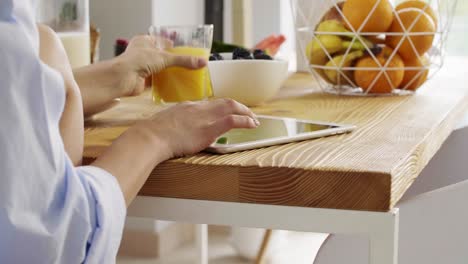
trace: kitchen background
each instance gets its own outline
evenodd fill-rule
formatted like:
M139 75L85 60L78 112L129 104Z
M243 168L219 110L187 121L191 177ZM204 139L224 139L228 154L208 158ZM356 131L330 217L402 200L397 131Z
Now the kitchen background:
M145 33L151 24L164 25L189 24L202 24L206 21L204 16L205 1L216 2L207 0L141 0L137 1L115 0L101 0L97 1L90 1L90 21L100 28L102 36L100 54L101 58L105 59L113 56L113 46L116 38L128 38L139 33ZM238 43L248 46L252 46L262 39L273 33L283 33L288 40L281 50L281 56L292 60L294 66L296 51L293 23L289 0L235 0L245 2L245 6L249 6L248 10L244 10L250 16L251 28L246 29L249 36L245 39L245 43ZM468 1L459 1L453 27L448 46L448 55L468 55L468 7ZM217 0L223 2L223 40L228 43L233 41L233 15L239 10L234 10L233 0Z
M163 25L198 24L204 24L205 0L142 0L136 1L114 0L101 0L97 1L90 1L90 21L100 28L102 36L100 51L101 60L113 56L113 46L116 38L129 38L138 33L145 33L151 24ZM282 56L295 59L295 47L293 21L288 0L246 0L246 5L250 7L244 11L250 16L251 28L246 28L248 36L243 44L247 46L252 46L264 38L274 33L282 33L289 39L283 46L281 52ZM234 12L238 11L231 0L221 0L223 4L223 40L228 43L233 42L234 29L232 21Z

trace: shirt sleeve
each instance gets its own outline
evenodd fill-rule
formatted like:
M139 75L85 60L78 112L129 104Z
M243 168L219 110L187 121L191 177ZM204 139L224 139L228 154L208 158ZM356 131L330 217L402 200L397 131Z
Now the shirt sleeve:
M88 263L108 263L110 258L114 258L119 247L126 213L125 201L120 187L117 182L116 178L104 170L96 167L88 166L77 169L78 173L89 189L91 198L94 204L92 205L95 209L95 213L93 221L94 227L94 231L92 236L89 240L86 261Z

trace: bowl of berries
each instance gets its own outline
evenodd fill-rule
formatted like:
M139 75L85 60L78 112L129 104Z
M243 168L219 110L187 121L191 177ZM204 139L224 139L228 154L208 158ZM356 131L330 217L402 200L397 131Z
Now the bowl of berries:
M215 98L230 98L238 101L248 106L257 106L273 98L278 92L288 75L288 62L284 60L276 59L272 57L262 50L255 50L252 52L246 49L238 48L231 53L213 53L208 64L213 90L213 94Z

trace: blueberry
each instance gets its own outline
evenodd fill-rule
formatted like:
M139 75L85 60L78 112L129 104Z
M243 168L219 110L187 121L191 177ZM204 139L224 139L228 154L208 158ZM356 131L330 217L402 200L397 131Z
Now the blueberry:
M272 60L274 59L270 56L266 54L258 54L260 55L256 55L255 58L257 60Z
M253 53L254 57L265 54L265 52L264 51L260 49L255 49Z
M233 60L253 60L253 58L250 54L249 56L241 57L233 57Z
M210 55L209 60L212 61L217 61L224 60L224 58L218 53L214 53Z
M247 50L242 48L236 48L233 52L233 58L234 60L241 59L252 59L251 53Z

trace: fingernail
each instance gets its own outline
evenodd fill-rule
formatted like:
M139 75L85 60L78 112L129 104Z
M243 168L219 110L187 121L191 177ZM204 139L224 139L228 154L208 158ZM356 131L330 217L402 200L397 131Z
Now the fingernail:
M197 64L198 62L198 66L201 67L205 66L206 64L206 60L202 58L199 58Z
M257 118L253 118L251 119L255 122L254 123L257 127L260 126L260 122Z
M257 125L258 126L261 124L257 116L258 115L253 114L253 119L254 117L255 122Z

